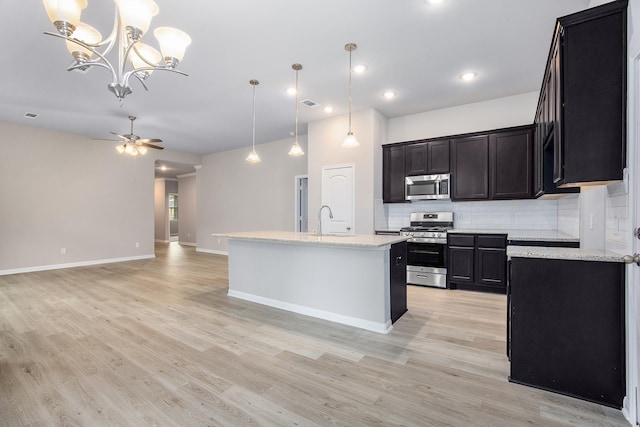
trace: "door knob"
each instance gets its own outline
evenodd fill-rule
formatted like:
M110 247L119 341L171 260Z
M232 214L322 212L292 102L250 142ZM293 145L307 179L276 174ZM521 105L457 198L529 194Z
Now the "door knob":
M636 265L640 266L640 254L637 254L637 253L633 255L625 255L623 258L624 262L627 264L635 263Z
M347 231L351 230L351 228L352 227L348 226L346 228Z

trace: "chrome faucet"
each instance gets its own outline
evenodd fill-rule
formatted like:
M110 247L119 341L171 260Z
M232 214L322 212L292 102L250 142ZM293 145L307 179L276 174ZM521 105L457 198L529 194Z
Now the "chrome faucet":
M322 210L326 207L329 211L329 218L333 220L333 215L331 209L328 205L322 205L319 210L318 215L318 221L319 225L318 230L318 236L321 237L322 235Z

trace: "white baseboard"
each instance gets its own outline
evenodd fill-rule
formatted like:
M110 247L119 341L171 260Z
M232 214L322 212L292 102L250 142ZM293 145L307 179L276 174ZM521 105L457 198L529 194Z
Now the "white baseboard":
M188 246L197 246L197 243L195 242L187 242L179 241L180 246L181 245Z
M196 248L196 252L210 253L212 254L223 255L228 256L228 252L226 251L213 250L200 248Z
M385 323L374 322L334 313L323 310L298 305L255 295L229 289L228 296L245 300L273 307L280 309L330 321L384 334L388 334L393 328L392 324L390 320Z
M0 276L7 275L43 271L61 269L96 265L130 261L155 258L155 254L148 254L150 255L145 255L130 257L84 261L72 263L38 266L14 269L0 270Z
M155 239L155 242L158 243L170 243L170 241L168 240L159 239Z

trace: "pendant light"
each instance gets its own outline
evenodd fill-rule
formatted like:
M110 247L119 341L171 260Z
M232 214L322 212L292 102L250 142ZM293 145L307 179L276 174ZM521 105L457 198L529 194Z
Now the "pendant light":
M246 159L247 162L252 163L259 163L261 160L255 150L255 90L260 81L253 79L248 82L253 86L253 107L252 130L252 150Z
M301 147L298 141L298 126L299 104L298 100L299 98L298 79L298 75L299 71L303 68L301 64L296 63L291 66L296 72L295 95L296 108L295 109L296 113L295 118L295 140L288 154L289 155L295 157L304 155L304 152Z
M348 98L349 106L349 117L348 115L349 127L347 136L342 144L343 147L350 148L356 147L360 145L353 134L352 127L352 53L358 46L354 43L349 43L344 46L345 50L349 52L349 94Z

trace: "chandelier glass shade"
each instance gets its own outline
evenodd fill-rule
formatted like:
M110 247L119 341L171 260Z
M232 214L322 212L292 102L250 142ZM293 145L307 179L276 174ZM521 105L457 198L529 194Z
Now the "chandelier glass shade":
M142 38L149 29L152 17L159 13L158 5L152 0L115 0L115 15L112 33L104 40L98 30L80 21L82 10L87 7L87 0L42 0L48 16L57 29L57 33L44 32L45 34L65 39L68 51L72 54L74 61L66 70L86 70L92 67L104 68L110 71L113 80L108 85L108 89L115 94L120 102L132 92L129 81L132 76L138 79L146 90L144 81L153 71L160 70L187 75L175 69L183 59L186 49L191 43L191 38L185 33L172 27L160 27L155 29L153 33L160 46L161 54L151 46L142 43ZM117 64L111 62L107 57L114 48L117 52Z
M247 155L246 161L250 163L259 163L261 160L257 153L255 149L255 126L256 122L255 117L256 117L255 110L255 93L256 87L260 81L253 79L248 82L253 86L252 121L252 150L248 156Z
M346 148L353 148L359 146L359 143L355 137L352 130L352 51L358 48L355 43L349 43L345 45L345 50L349 51L349 81L348 104L349 108L348 115L348 131L347 136L341 145Z
M295 103L296 107L295 120L295 139L293 144L288 154L293 157L296 157L304 155L304 152L301 147L298 140L298 124L299 108L299 104L298 99L299 99L298 76L299 71L303 68L301 64L292 64L292 69L294 69L296 73L295 94Z

